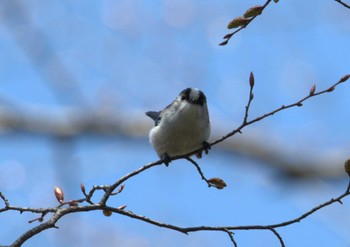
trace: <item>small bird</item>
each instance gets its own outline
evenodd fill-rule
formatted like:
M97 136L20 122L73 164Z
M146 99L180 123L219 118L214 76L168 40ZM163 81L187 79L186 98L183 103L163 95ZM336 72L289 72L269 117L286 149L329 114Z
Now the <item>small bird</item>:
M150 130L149 137L150 142L158 155L166 165L168 165L170 157L185 154L200 148L201 146L207 154L210 146L207 142L211 130L209 116L207 106L206 97L203 92L195 88L188 88L183 90L171 104L161 111L150 111L146 112L146 115L153 119L156 125ZM196 155L201 157L201 154Z

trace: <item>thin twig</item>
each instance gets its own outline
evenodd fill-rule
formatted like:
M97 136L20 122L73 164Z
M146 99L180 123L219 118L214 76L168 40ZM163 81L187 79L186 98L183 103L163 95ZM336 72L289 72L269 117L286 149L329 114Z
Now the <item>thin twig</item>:
M350 5L347 4L340 0L334 0L339 3L345 7L349 9L350 9Z
M200 175L203 181L204 180L208 185L208 187L211 187L212 186L209 182L207 178L206 178L201 170L201 169L197 163L192 159L190 157L186 157L186 159L192 163L197 169L197 170Z
M285 247L285 244L281 236L274 228L272 228L268 229L274 233L274 234L278 239L280 241L281 247Z
M234 246L234 247L238 247L238 246L234 238L233 239L233 234L235 234L227 229L223 230L227 233L230 239Z
M245 123L244 122L236 129L227 134L221 138L211 143L209 143L210 147L211 147L223 141L237 133L241 132L242 129L256 122L260 121L281 111L294 107L301 107L303 102L309 99L310 98L323 94L331 92L340 84L344 82L348 79L349 79L350 75L345 75L337 82L327 89L320 91L316 93L310 94L298 101L294 103L287 105L283 105L280 107L270 112L256 118ZM201 149L194 151L194 153L201 151Z
M243 125L247 123L249 111L251 103L254 97L253 90L253 89L255 82L254 76L253 72L250 73L250 77L249 84L250 84L249 99L246 107L245 108L245 113L243 121Z
M154 162L153 162L146 165L126 175L119 179L113 184L107 188L105 193L103 196L100 201L100 204L105 205L107 201L115 189L124 183L124 182L132 177L136 176L138 174L155 166L160 165L163 163L163 160L159 160Z
M243 29L247 27L258 15L255 15L255 16L248 20L246 24L243 26L242 26L233 32L225 35L224 37L224 41L219 44L219 45L223 46L227 44L232 37L237 33L241 31ZM263 6L262 5L262 10L260 11L264 12L263 11L268 5L271 1L272 0L267 0Z

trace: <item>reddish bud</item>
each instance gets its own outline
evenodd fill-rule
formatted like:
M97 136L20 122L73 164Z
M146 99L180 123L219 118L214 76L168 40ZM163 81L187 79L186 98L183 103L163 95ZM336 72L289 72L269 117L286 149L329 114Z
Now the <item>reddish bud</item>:
M314 94L316 89L316 85L313 85L310 90L310 95L313 95Z
M123 183L119 188L118 191L118 193L121 193L123 190L125 186Z
M327 91L327 92L331 92L334 91L335 87L334 86L330 87Z
M228 42L228 40L226 40L222 42L218 45L222 46L225 46Z
M344 167L344 168L347 174L350 176L350 159L349 159L345 162Z
M348 74L344 76L339 80L339 82L343 82L347 81L350 77L350 74Z
M85 187L82 183L80 186L80 187L83 194L86 195Z
M208 180L209 184L217 188L218 189L222 189L227 186L225 182L221 178L215 177L217 178L212 178Z
M112 215L112 211L108 210L104 209L106 210L103 210L103 212L104 216L108 217Z
M128 205L122 205L117 208L119 210L124 210L127 206Z
M69 204L69 206L78 206L78 205L77 201L70 201Z
M231 38L232 34L233 33L228 33L230 34L226 34L223 38L223 39L227 39Z
M254 96L254 95L251 91L250 96L250 100L253 100Z
M253 17L261 14L263 10L263 7L259 5L252 7L247 10L243 16L246 18Z
M298 107L302 107L304 105L300 102L298 103L297 104Z
M255 80L253 72L251 72L250 75L249 79L250 87L253 87L255 83Z
M54 193L58 202L62 204L64 200L64 196L63 192L59 187L55 186L54 189Z
M250 19L249 19L242 17L238 17L234 19L228 24L227 28L230 29L236 28L242 26L244 27L245 26L249 23Z

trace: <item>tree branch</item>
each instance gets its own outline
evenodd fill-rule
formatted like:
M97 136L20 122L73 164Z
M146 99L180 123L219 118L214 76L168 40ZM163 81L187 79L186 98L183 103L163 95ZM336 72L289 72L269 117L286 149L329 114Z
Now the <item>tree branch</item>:
M124 210L126 205L120 206L116 208L107 205L108 199L122 192L126 181L143 172L149 169L162 164L164 160L159 160L143 166L136 170L118 179L114 184L110 185L94 186L87 194L84 185L81 185L81 190L85 198L63 202L63 191L59 189L60 193L56 197L61 204L54 208L38 208L20 207L12 206L4 195L0 191L0 197L4 204L3 208L0 208L0 212L10 211L29 212L39 214L42 216L30 221L31 222L37 221L42 222L47 215L52 215L46 222L42 223L26 232L13 242L10 246L15 247L20 246L30 238L49 228L58 228L56 225L60 218L68 214L82 212L101 210L108 217L112 212L142 221L157 226L177 231L186 234L198 231L221 231L227 233L234 246L238 246L233 237L233 231L244 230L270 230L277 237L282 247L286 246L281 236L275 228L285 227L301 221L307 217L325 207L337 202L342 203L342 199L350 194L350 181L345 192L336 198L330 200L315 207L297 218L285 222L269 225L226 226L208 226L186 227L181 227L157 221L134 213L130 211ZM254 76L251 72L249 83L250 87L249 97L242 124L237 128L226 135L208 145L211 147L223 141L237 133L241 133L242 129L252 124L262 120L279 112L293 107L302 106L304 101L316 96L331 92L340 84L349 79L350 75L345 75L337 82L327 89L317 92L315 85L311 88L309 94L297 102L288 105L284 105L274 110L259 117L249 120L248 118L250 106L253 99ZM170 157L171 161L179 159L186 159L194 165L201 177L208 185L221 189L227 185L220 178L206 179L199 165L189 157L204 150L201 148L185 155ZM105 191L98 203L91 202L91 199L96 191L101 191ZM350 173L350 163L347 161L346 171ZM79 206L85 202L86 205ZM119 190L115 191L119 186Z
M247 27L256 17L262 13L264 9L268 6L271 1L272 0L267 0L263 6L259 6L259 13L256 14L249 18L244 18L245 22L244 20L240 26L239 24L239 28L233 32L228 34L227 34L222 38L225 40L218 45L222 46L227 45L229 41L235 34L239 32L243 29ZM240 16L239 18L241 18Z
M349 9L350 9L350 5L347 4L340 0L333 0L339 3L345 7Z

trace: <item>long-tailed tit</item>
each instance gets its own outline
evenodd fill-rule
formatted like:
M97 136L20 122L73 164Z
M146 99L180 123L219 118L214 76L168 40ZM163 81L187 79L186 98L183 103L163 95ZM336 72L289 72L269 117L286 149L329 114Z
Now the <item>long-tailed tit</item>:
M150 142L160 158L162 159L166 165L169 163L169 157L185 154L200 148L203 147L206 153L210 147L207 141L211 132L209 117L206 100L206 97L203 92L195 88L188 88L183 90L175 100L163 110L158 112L152 111L146 112L146 115L153 119L155 122L155 126L150 130L149 137Z

